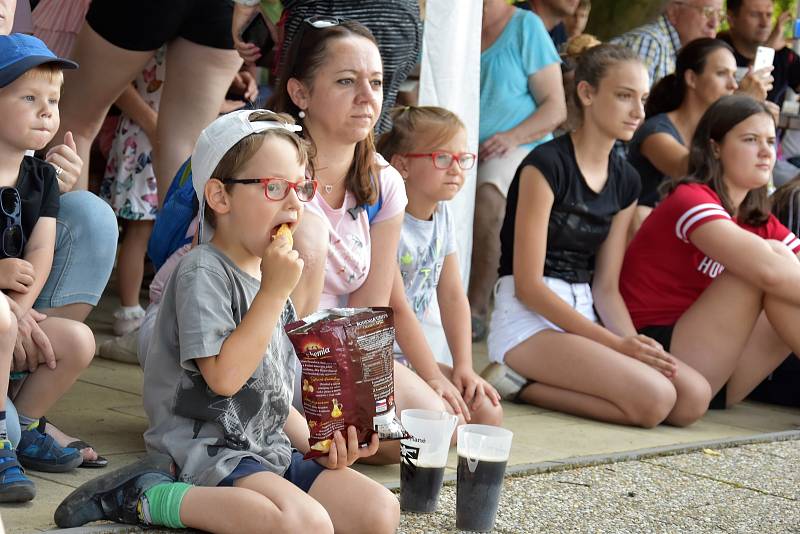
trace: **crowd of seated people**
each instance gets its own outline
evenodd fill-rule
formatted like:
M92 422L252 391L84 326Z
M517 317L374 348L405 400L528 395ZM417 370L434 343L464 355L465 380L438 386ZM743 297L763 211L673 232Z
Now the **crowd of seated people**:
M398 442L358 444L354 430L336 434L327 457L306 461L308 428L301 415L300 367L282 326L323 308L392 306L396 324L394 375L396 407L448 411L464 422L503 425L503 399L612 423L642 427L692 425L710 409L727 409L749 396L798 406L798 397L784 394L800 355L800 240L797 236L799 176L770 196L778 154L780 109L789 88L800 92L800 61L782 37L783 16L773 25L773 1L669 0L657 20L604 43L584 31L592 8L589 0L482 0L478 147L470 148L468 124L441 106L394 105L401 84L419 59L425 9L416 0L363 2L242 0L112 1L32 2L33 24L11 31L11 23L28 2L0 1L0 109L13 120L0 125L0 200L5 221L0 262L0 462L0 502L31 501L37 491L23 469L60 472L109 464L92 446L45 419L95 355L94 337L84 321L103 293L115 261L120 304L113 317L114 337L99 353L143 368L147 455L135 463L107 471L71 493L54 512L57 525L68 528L99 520L223 532L312 528L327 532L394 532L400 507L390 492L350 468L353 462L387 464L401 460ZM477 176L473 249L458 251L451 204L474 168ZM420 323L437 312L453 360L445 364L426 342ZM752 69L757 46L777 47L773 67ZM481 371L473 365L472 342L486 339L490 365ZM149 306L138 297L152 265ZM462 280L460 258L471 253L470 279ZM248 42L257 25L266 44ZM221 503L236 514L212 514ZM716 36L724 17L730 29Z

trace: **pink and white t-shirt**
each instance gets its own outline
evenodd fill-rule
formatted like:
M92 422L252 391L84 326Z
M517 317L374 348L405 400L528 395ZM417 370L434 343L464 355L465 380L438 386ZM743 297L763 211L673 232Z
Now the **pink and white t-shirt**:
M356 206L356 200L353 194L347 190L343 204L340 208L331 208L320 193L305 205L306 209L327 221L330 238L324 285L319 308L324 309L345 306L349 295L361 287L369 273L371 258L370 224L366 210L360 209L354 218L349 211ZM380 210L372 221L373 225L392 218L404 212L407 200L404 184L401 175L380 156L376 154L378 163L381 168L379 178L382 203Z

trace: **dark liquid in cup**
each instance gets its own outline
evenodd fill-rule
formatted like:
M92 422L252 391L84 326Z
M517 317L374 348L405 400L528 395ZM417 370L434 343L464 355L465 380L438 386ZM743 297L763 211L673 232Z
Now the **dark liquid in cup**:
M474 531L489 531L493 528L503 481L507 460L503 462L479 460L474 472L470 472L467 459L459 455L457 473L457 498L456 525L458 529Z
M442 486L444 471L444 466L436 468L412 466L403 461L401 465L401 481L400 504L402 510L407 512L430 513L435 511L440 490Z

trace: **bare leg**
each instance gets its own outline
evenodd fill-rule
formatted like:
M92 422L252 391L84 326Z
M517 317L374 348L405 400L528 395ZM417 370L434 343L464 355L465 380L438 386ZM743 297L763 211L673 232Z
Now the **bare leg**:
M655 426L664 420L673 408L676 397L675 388L667 378L654 369L641 362L581 336L546 330L531 337L507 353L505 361L513 370L537 382L523 390L522 399L532 404L584 417L621 424L649 427Z
M324 283L325 270L329 240L327 227L320 217L308 212L304 212L301 223L294 233L294 246L304 261L304 267L300 280L291 294L291 299L299 317L303 317L317 310Z
M329 515L336 532L359 534L373 534L394 533L399 526L400 514L399 501L391 492L378 483L351 469L327 470L321 473L310 489L309 495L321 504Z
M138 221L128 220L126 224L125 236L120 247L117 278L118 282L118 289L122 306L136 306L140 304L139 300L144 270L144 262L148 241L153 225L153 221Z
M254 533L268 532L305 533L333 533L333 528L329 518L323 507L295 486L277 474L262 472L238 480L233 487L192 487L184 496L180 510L180 520L188 527L210 532L238 534L243 532Z
M417 408L439 411L446 411L445 403L416 373L395 361L394 365L395 399L397 415L406 409ZM400 462L400 448L399 441L381 442L378 452L373 456L360 460L361 463L379 465L394 464Z
M158 183L159 204L161 203L177 170L191 154L200 132L218 116L225 95L242 63L236 50L223 50L200 45L179 37L167 44L166 71L158 115L156 140L153 144L155 152L154 168Z
M155 51L130 51L115 46L96 33L88 24L84 23L77 37L71 57L79 63L80 69L64 71L64 93L59 105L61 118L60 130L52 142L56 144L63 142L64 135L68 130L73 132L79 155L84 161L82 174L74 189L86 190L88 183L88 175L90 146L99 130L110 106L147 63Z
M506 199L493 184L485 184L478 187L476 194L473 228L473 246L468 294L472 315L485 319L488 313L490 299L492 288L497 278L497 272L500 256L500 244L499 237L505 213Z
M39 311L51 317L55 317L74 320L72 321L84 322L94 307L90 304L86 303L73 303L57 308L44 309Z
M79 375L90 363L95 351L94 338L90 329L84 324L57 318L47 318L39 324L51 342L57 359L56 369L51 369L41 364L25 381L20 391L15 398L15 405L19 413L32 418L41 418L73 384Z
M497 426L501 426L503 421L503 409L501 404L494 406L486 396L482 400L469 406L471 419L469 423L478 424L484 424ZM439 367L442 372L448 379L452 381L452 375L453 371L452 367L440 363ZM465 424L465 420L463 416L459 415L458 425ZM445 403L448 412L452 413L452 408L449 403Z

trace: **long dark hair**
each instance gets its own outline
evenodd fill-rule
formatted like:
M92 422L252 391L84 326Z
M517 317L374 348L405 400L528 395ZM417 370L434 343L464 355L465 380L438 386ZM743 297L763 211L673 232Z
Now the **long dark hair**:
M723 179L723 170L721 162L715 155L714 143L719 145L730 130L743 121L754 115L763 113L774 120L766 104L744 95L729 95L721 98L709 107L700 120L691 143L689 158L689 176L667 182L666 192L671 193L680 183L701 183L710 187L719 197L724 208L733 217L735 210ZM752 226L758 226L766 222L769 216L768 186L764 186L748 191L738 210L737 217L739 221Z
M311 87L313 79L317 71L326 60L328 44L332 40L355 36L363 37L372 42L377 48L377 42L369 29L356 21L342 20L336 25L317 29L304 21L287 52L287 59L280 70L279 81L267 107L277 112L284 112L298 118L300 110L288 94L287 84L289 79L294 78L304 83L307 87ZM371 131L367 137L356 144L353 161L345 179L345 187L356 196L357 205L372 204L378 199L378 177L380 169L375 160L376 153L373 133ZM302 135L313 144L313 139L305 127ZM297 120L302 125L302 118ZM313 171L313 161L310 163Z
M680 49L677 56L675 72L670 74L659 80L651 90L650 95L646 103L645 109L646 119L661 113L673 111L680 107L686 95L687 88L685 75L687 71L692 71L697 74L702 74L705 68L708 56L719 49L725 49L733 53L732 47L720 39L708 38L699 38L688 43Z

